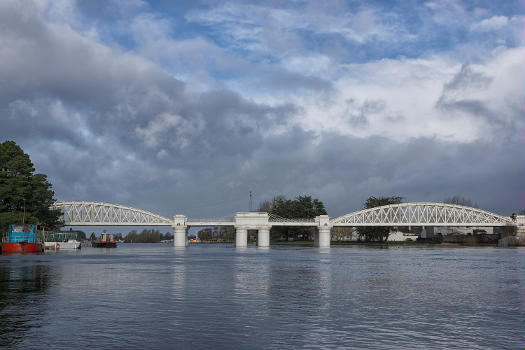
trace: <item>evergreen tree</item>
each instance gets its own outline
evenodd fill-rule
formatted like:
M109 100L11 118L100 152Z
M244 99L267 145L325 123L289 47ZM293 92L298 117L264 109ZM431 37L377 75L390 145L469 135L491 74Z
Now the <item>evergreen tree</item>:
M285 218L314 218L317 216L327 214L323 202L318 199L314 199L310 196L299 196L293 200L289 200L282 196L278 196L273 199L269 209L266 202L261 203L260 208L272 214ZM279 239L284 236L287 241L291 238L295 240L299 239L304 240L312 239L314 232L312 228L298 227L272 227L270 232L272 239Z
M48 229L55 229L63 225L59 219L61 213L57 210L50 210L50 206L55 202L52 187L44 174L34 174L35 170L29 156L13 141L6 141L0 145L0 231L6 232L9 224L22 222L41 225Z

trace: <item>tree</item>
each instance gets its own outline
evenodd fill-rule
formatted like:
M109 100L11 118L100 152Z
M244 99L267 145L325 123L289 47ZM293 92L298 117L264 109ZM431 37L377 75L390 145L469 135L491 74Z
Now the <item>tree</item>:
M83 240L81 239L86 239L86 235L84 231L79 230L75 231L77 232L77 235L78 239Z
M336 241L342 241L351 237L352 237L353 233L353 227L344 226L340 227L336 226L331 228L331 240Z
M235 228L232 226L222 226L218 228L218 238L222 239L223 241L227 241L229 242L234 241L235 237Z
M23 222L45 226L46 229L56 229L64 224L58 219L62 213L58 210L51 210L50 207L55 201L52 186L47 180L46 174L34 174L35 170L29 156L13 141L6 141L0 145L0 230L6 232L10 223Z
M128 233L124 239L124 242L129 243L160 243L162 235L159 230L151 229L145 229L138 235L136 230L133 230Z
M478 207L477 203L473 203L471 200L459 195L455 195L453 196L445 199L443 203L448 204L452 204L466 206L475 208L479 208Z
M202 241L211 241L213 237L212 233L212 229L208 228L206 228L199 230L197 233L197 237Z
M86 235L84 231L80 230L77 230L73 231L73 230L70 226L69 231L69 233L73 236L78 240L86 239Z
M515 225L508 223L502 228L502 230L500 234L500 238L502 238L510 236L516 236L517 232L517 228Z
M197 236L202 242L208 241L229 242L234 241L235 233L235 228L232 226L217 226L212 228L204 228L198 231Z
M287 199L283 196L276 196L268 207L267 201L260 204L259 208L272 214L285 218L314 218L320 215L326 215L326 211L323 202L318 199L314 199L310 196L299 196L292 200ZM295 240L300 239L311 239L313 235L313 228L295 227L272 227L270 232L272 239L279 239L284 236L287 241L291 238Z
M374 226L370 227L358 227L358 234L360 237L364 237L365 241L387 241L391 228L389 227L379 227ZM386 197L378 197L370 196L365 203L365 209L368 209L380 206L395 204L400 204L403 198L398 196Z
M93 242L94 241L96 240L96 236L93 231L92 234L90 236L89 240Z
M258 211L261 212L270 212L271 208L271 203L268 201L264 201L259 204L259 208Z

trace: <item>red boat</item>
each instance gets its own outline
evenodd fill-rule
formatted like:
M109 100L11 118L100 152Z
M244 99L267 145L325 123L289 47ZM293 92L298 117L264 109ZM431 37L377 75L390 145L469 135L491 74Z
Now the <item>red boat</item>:
M98 240L92 243L93 248L94 247L99 247L114 248L118 245L117 244L113 235L114 234L108 234L104 233L103 235L102 233L100 240Z
M36 225L30 225L26 224L16 225L11 224L9 227L9 231L7 241L3 242L1 249L2 254L29 253L40 253L44 251L44 245L40 240Z

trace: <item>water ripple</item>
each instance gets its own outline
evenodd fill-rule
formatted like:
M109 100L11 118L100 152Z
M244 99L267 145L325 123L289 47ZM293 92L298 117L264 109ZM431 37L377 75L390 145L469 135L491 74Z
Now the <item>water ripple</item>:
M239 250L230 245L194 245L182 250L161 244L143 245L120 245L115 250L87 249L73 253L61 252L37 256L0 256L0 347L14 349L150 348L155 349L304 349L518 349L525 343L523 325L525 321L525 249L418 248L380 249L361 247L339 247L326 250L304 247L279 247L259 252L255 247Z

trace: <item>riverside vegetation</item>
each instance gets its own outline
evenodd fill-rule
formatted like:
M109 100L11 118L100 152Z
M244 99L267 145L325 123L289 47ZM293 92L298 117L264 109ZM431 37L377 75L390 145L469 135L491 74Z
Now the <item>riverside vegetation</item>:
M57 229L64 224L59 220L61 213L57 210L51 210L50 206L55 202L53 189L45 174L40 173L36 173L29 156L13 141L6 141L0 144L0 233L6 233L9 224L24 222L30 224L36 224L47 230Z

